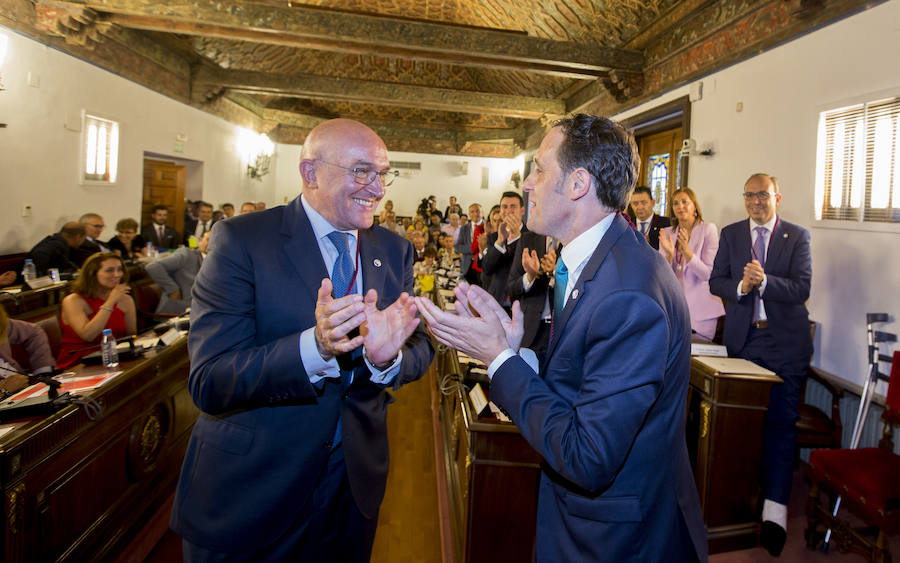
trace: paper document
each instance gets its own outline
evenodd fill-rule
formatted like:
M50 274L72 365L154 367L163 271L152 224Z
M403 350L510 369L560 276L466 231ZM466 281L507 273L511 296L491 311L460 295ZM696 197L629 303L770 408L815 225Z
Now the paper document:
M750 361L740 358L697 356L695 359L712 368L718 372L724 374L770 375L777 375L772 371L764 368Z
M691 356L704 356L727 357L727 350L725 346L716 344L695 343L691 343Z

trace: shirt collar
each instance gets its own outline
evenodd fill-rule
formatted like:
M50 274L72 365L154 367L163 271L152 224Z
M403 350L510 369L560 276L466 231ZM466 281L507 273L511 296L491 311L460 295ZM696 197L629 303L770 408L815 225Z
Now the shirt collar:
M773 214L773 217L767 222L761 225L757 224L756 222L751 219L749 219L751 226L751 230L755 230L755 228L759 227L763 227L767 229L767 233L773 233L774 227L777 222L777 214Z
M301 203L309 219L317 240L327 237L328 234L334 231L339 231L309 204L302 193L301 195ZM352 235L358 239L358 229L346 231L341 231Z
M577 279L584 265L595 250L603 237L611 225L616 213L611 213L592 227L580 234L568 244L564 245L561 252L562 258L569 272L569 280Z

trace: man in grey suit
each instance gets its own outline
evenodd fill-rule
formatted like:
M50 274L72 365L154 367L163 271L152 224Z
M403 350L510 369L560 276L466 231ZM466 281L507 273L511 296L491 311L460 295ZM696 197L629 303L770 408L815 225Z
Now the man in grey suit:
M210 233L206 232L201 238L196 249L185 247L180 248L170 255L146 266L147 273L162 290L162 296L155 313L165 313L182 314L190 306L192 289L196 275L199 271L208 248Z

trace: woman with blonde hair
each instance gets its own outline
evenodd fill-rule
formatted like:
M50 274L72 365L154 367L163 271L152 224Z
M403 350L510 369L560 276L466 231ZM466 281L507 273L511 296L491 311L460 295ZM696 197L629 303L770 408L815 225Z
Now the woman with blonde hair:
M127 284L128 277L122 257L114 253L95 253L84 263L77 278L72 284L72 292L63 299L60 314L62 334L61 346L57 362L59 368L64 369L74 365L84 356L98 350L103 329L110 328L117 339L136 333L136 306L130 295L130 288Z
M680 188L673 193L671 204L673 218L672 225L661 230L659 251L671 265L676 276L683 288L690 313L692 330L709 340L715 336L718 317L724 315L724 308L721 300L711 294L709 288L709 279L719 242L716 224L703 221L702 214L695 193L689 188Z

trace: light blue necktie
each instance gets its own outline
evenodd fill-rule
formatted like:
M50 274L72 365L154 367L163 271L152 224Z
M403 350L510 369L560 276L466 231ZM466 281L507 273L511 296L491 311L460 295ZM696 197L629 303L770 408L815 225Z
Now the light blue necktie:
M757 235L755 242L753 244L754 257L760 264L765 269L766 245L766 235L769 229L759 226L754 229ZM754 303L754 313L753 320L756 321L760 320L760 300L759 287L756 291Z
M355 281L353 260L351 259L348 244L348 234L340 231L331 231L327 236L338 251L338 255L334 263L331 275L331 279L333 287L333 294L335 298L341 298L351 293L355 293Z
M554 276L555 280L554 297L554 319L558 319L562 313L565 305L565 295L568 277L568 270L561 256L558 259Z

